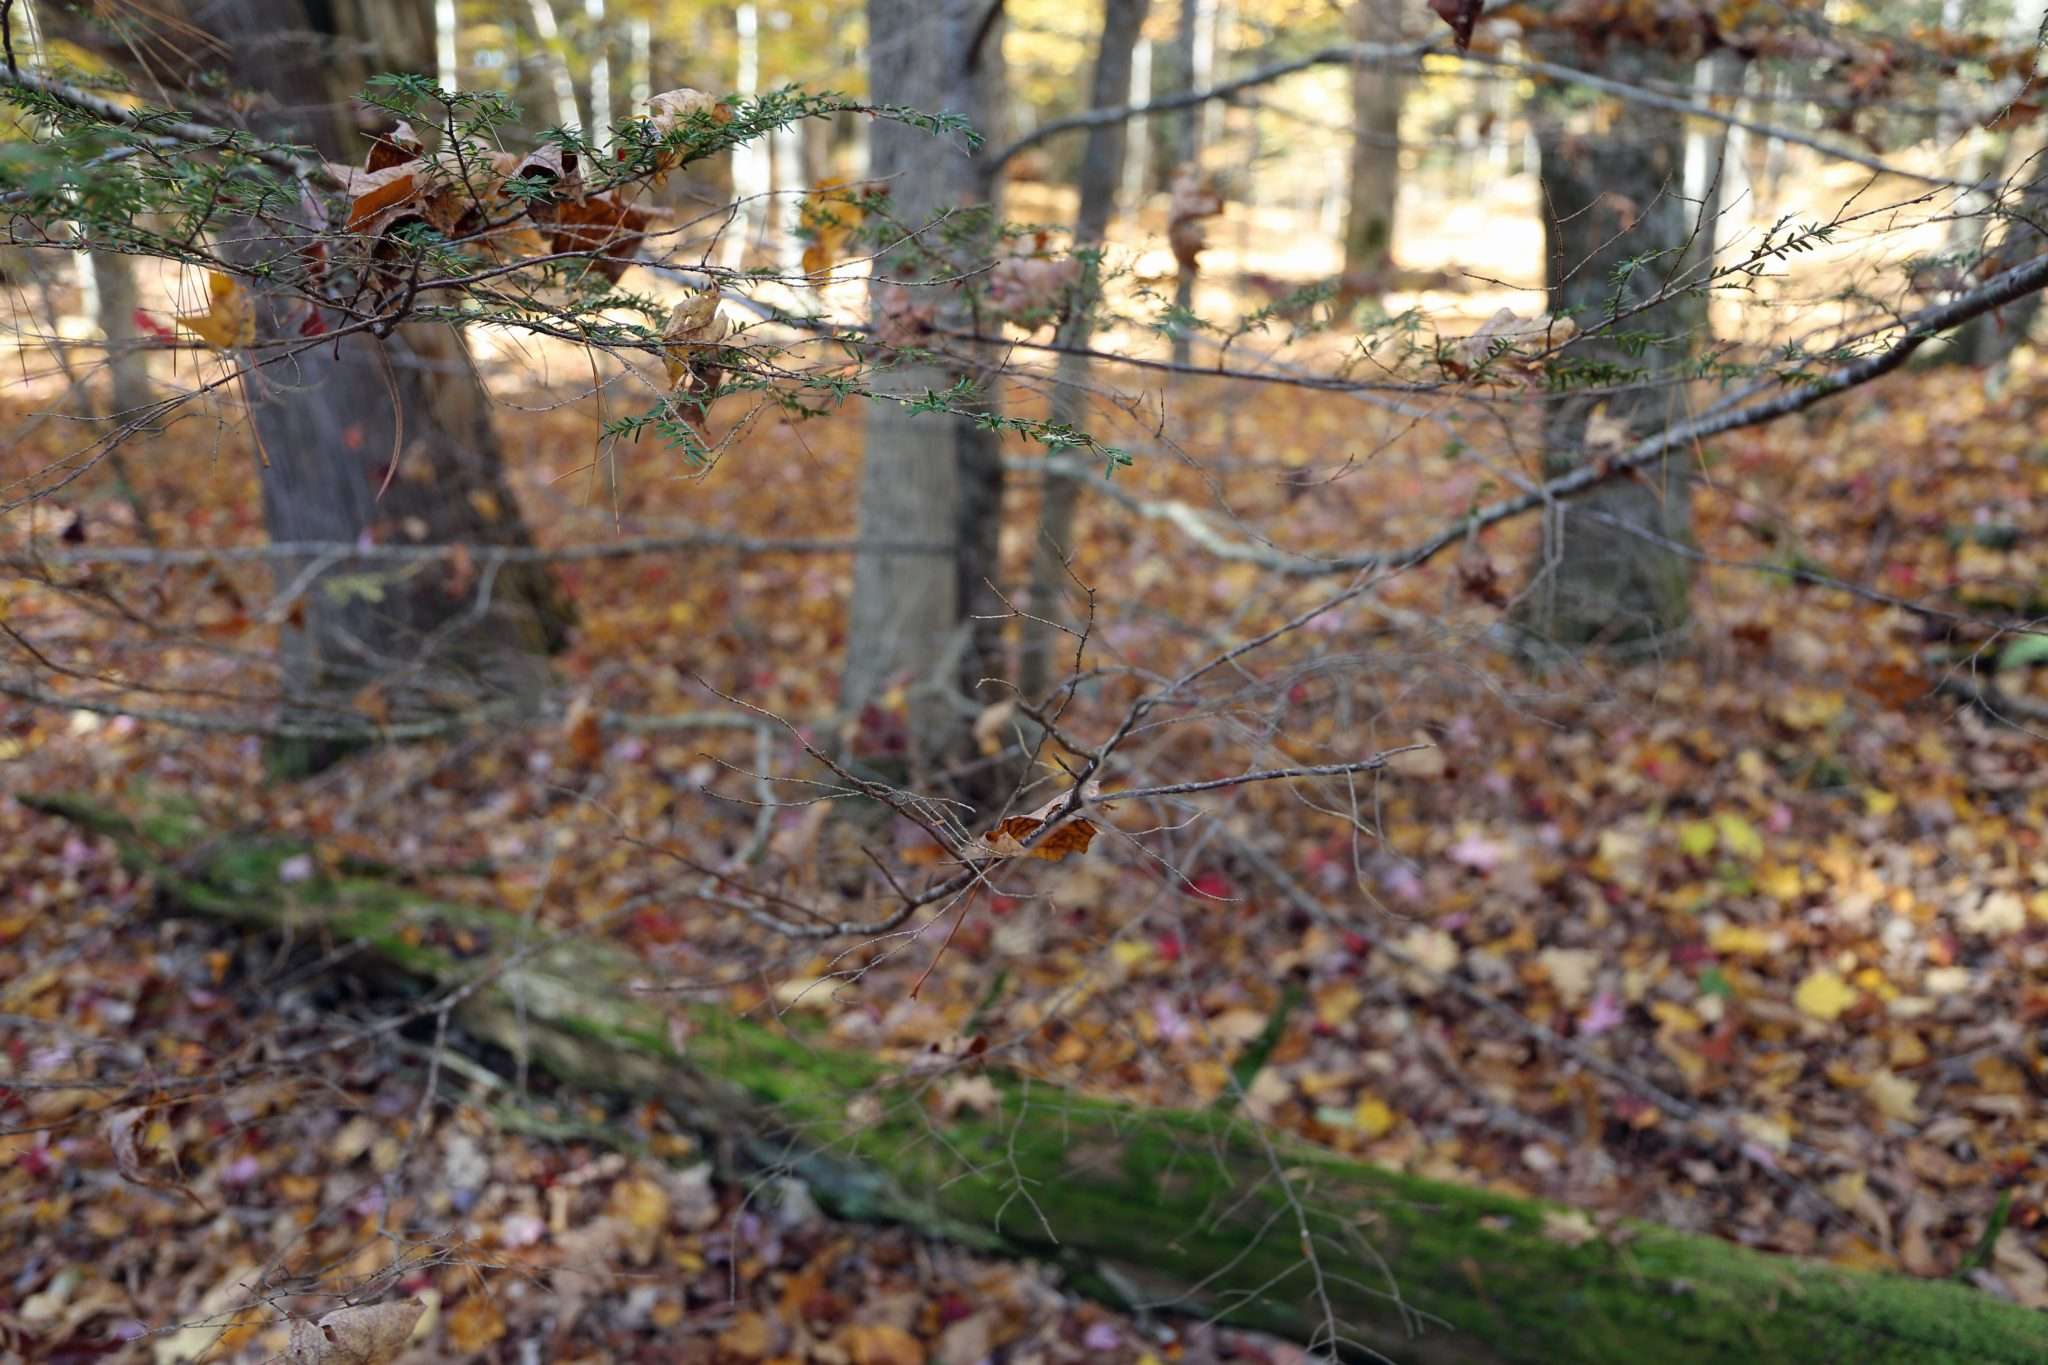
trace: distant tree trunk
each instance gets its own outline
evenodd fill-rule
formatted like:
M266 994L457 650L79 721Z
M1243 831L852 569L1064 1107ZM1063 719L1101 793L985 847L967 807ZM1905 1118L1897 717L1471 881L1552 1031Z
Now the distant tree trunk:
M1082 489L1073 478L1044 477L1041 519L1035 550L1030 595L1031 613L1054 622L1068 621L1068 561L1073 551L1075 507ZM1083 156L1073 245L1076 251L1100 251L1115 209L1128 142L1127 123L1119 121L1090 128ZM1086 350L1092 339L1092 313L1100 291L1100 263L1085 264L1082 281L1057 342L1068 349L1058 359L1051 418L1055 422L1085 427L1090 362L1076 351ZM1131 88L1133 54L1150 0L1106 0L1102 32L1090 95L1090 108L1113 108L1122 102ZM1020 685L1025 696L1037 700L1049 684L1053 657L1068 637L1054 627L1031 623L1026 630Z
M1571 355L1578 365L1612 367L1591 377L1603 388L1627 386L1600 398L1569 394L1548 404L1545 416L1546 473L1554 475L1681 418L1685 390L1679 378L1704 318L1703 296L1693 292L1645 307L1698 260L1694 234L1702 227L1700 205L1686 202L1683 181L1685 130L1680 115L1635 107L1608 132L1577 129L1563 95L1543 96L1537 111L1550 309L1603 336L1574 345ZM1542 558L1518 610L1521 623L1540 638L1561 645L1652 645L1683 626L1688 616L1692 561L1677 547L1690 539L1688 457L1675 453L1669 460L1562 505L1546 527ZM1634 84L1669 85L1686 79L1682 66L1663 56L1617 46L1609 51L1602 74ZM1627 337L1650 338L1645 346L1625 344Z
M561 41L559 20L551 0L529 0L529 13L542 50L541 55L555 106L555 116L558 126L571 131L579 130L585 125L578 106L576 89Z
M459 48L459 26L455 0L435 0L434 18L437 83L443 90L456 91L460 85Z
M1968 178L1979 180L2000 176L2003 188L1995 194L1973 194L1958 205L1958 218L1951 232L1951 249L1961 256L1979 250L1991 258L1993 270L2010 268L2048 249L2048 140L2038 119L2001 135L1978 129L1971 134L1981 150L1968 167ZM1943 358L1982 368L1999 364L2029 336L2040 308L2038 293L1964 323L1943 353ZM2017 0L2005 35L2007 43L2016 48L2040 42L2048 17L2048 4L2040 0Z
M735 210L720 245L720 263L728 269L740 269L751 249L759 242L761 225L766 222L767 198L772 188L769 145L756 139L736 147L730 153ZM745 1L734 8L733 17L736 47L735 93L744 99L753 99L760 91L759 5Z
M912 769L928 771L957 752L978 704L978 680L1002 672L1000 619L1004 607L995 592L1002 473L996 437L965 416L911 413L895 401L877 400L869 404L859 504L862 540L950 544L950 557L875 548L856 554L841 694L844 711L860 726L854 752L860 756L870 727L860 721L893 687L906 688ZM988 0L868 0L871 96L878 101L966 115L978 127L989 127L991 75L1001 58ZM989 197L989 178L959 144L895 122L877 120L869 129L869 177L888 188L893 218L910 229ZM893 280L930 278L935 264L923 252L944 245L930 235L928 247L898 246L876 263L873 306L878 325ZM877 391L905 396L946 390L963 376L957 369L932 363L903 363L873 375ZM958 292L919 289L916 296L937 301L942 325L966 328L972 321ZM864 757L891 757L868 746Z
M98 327L107 344L108 404L106 415L116 428L137 421L153 397L142 337L136 318L140 300L133 258L120 251L94 250L85 260L94 278ZM138 533L145 543L155 544L157 539L148 508L134 479L122 445L109 448L107 458L120 492L135 519Z
M584 0L584 12L588 22L585 40L589 54L589 97L591 121L587 136L594 149L608 145L612 126L617 116L613 95L612 67L610 58L611 34L607 21L605 0Z
M1400 71L1385 65L1357 61L1351 71L1352 136L1347 209L1343 236L1342 299L1346 304L1385 292L1389 272L1399 184L1399 130L1407 82ZM1397 41L1400 34L1400 0L1353 0L1346 14L1351 38L1359 43Z
M1127 152L1124 182L1124 198L1134 211L1142 202L1150 187L1151 139L1141 124L1136 133L1126 133ZM1151 40L1140 40L1133 50L1131 79L1126 103L1135 106L1148 103L1152 97L1154 46Z
M1197 90L1208 82L1211 50L1204 44L1204 31L1215 0L1181 0L1175 41L1176 75L1182 90ZM1199 165L1204 123L1200 106L1184 110L1178 119L1174 153L1168 176L1169 180L1182 168ZM1195 273L1183 266L1176 278L1175 308L1183 317L1192 309ZM1171 331L1173 363L1184 366L1190 363L1192 352L1192 329L1177 326Z
M260 371L244 384L262 462L259 479L272 542L414 542L526 545L530 539L506 478L486 395L460 335L441 324L402 327L386 342L357 334ZM281 561L278 581L302 593L282 632L286 717L329 724L364 711L396 719L491 703L526 704L546 682L544 655L564 642L570 614L542 566L509 566L493 575L441 560L404 570L345 559ZM402 0L347 0L315 7L297 0L218 0L198 12L233 47L241 80L296 110L321 94L340 103L378 70L431 71L436 48L431 9ZM348 752L348 742L285 740L273 748L273 766L288 774L317 770ZM337 125L298 128L296 132L330 154L350 158ZM283 305L267 301L258 311L272 330L296 324Z
M2037 127L2015 133L2005 163L2006 191L2001 209L2002 229L1987 245L1995 270L2012 269L2048 249L2048 140ZM1987 367L2002 363L2020 345L2029 339L2043 302L2038 291L1966 323L1954 347L1975 365Z

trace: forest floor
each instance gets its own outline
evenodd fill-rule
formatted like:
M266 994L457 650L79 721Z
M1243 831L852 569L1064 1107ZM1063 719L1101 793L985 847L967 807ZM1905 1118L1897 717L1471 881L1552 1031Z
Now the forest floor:
M653 844L729 852L751 832L751 738L566 727L380 751L297 785L266 781L256 740L0 702L0 778L7 793L178 791L220 824L306 839L311 859L392 862L436 893L531 914L545 928L612 935L645 955L649 985L764 1016L808 1011L832 1039L907 1061L981 1037L1010 1065L1068 1086L1167 1104L1214 1097L1291 982L1307 997L1249 1092L1251 1113L1321 1143L1422 1173L1568 1201L1597 1221L1636 1215L1775 1250L1948 1277L2048 1309L2048 731L2048 675L1972 624L2048 611L2048 369L2022 361L1995 395L1962 370L1902 373L1810 416L1715 441L1696 499L1703 568L1692 631L1659 658L1532 675L1486 646L1486 629L1531 562L1535 527L1504 528L1283 641L1243 691L1145 741L1144 776L1219 777L1276 757L1324 763L1422 739L1431 745L1372 788L1241 788L1171 826L1135 818L1083 858L1029 867L973 913L933 968L939 933L814 953L694 898ZM977 1361L1292 1359L1291 1347L1180 1324L1136 1323L1059 1294L1051 1275L822 1220L799 1191L714 1183L689 1137L656 1109L607 1109L411 1030L375 1033L376 994L271 941L157 915L106 843L0 799L0 1358L259 1360L282 1349L281 1310L321 1312L364 1285L395 1285L432 1305L415 1359ZM718 705L697 680L809 725L831 713L848 576L843 558L706 552L561 567L583 617L559 678L595 706L649 714ZM1393 420L1344 396L1178 383L1170 448L1132 428L1131 491L1216 506L1289 549L1336 551L1404 542L1486 492L1487 472L1447 451L1381 452ZM682 479L673 452L629 446L594 471L591 405L520 401L518 492L547 544L691 524L764 536L848 536L858 418L762 425L712 473ZM216 687L270 644L257 568L104 573L104 609L8 580L5 617L56 661ZM1169 527L1090 501L1074 567L1096 593L1100 656L1164 673L1331 591L1206 559ZM181 427L130 456L140 499L166 544L258 543L262 524L245 442L230 417ZM884 889L812 805L780 813L760 875L790 894L880 896ZM56 510L86 546L134 540L126 506L101 491ZM1804 567L1957 612L1947 623L1789 578ZM1094 735L1131 696L1118 681L1081 693L1068 725ZM139 1102L138 1079L208 1074L221 1084L172 1106ZM1281 863L1328 911L1310 915L1264 879L1244 844ZM2016 725L1958 698L1996 676ZM9 460L47 458L64 438L46 426ZM196 622L199 635L143 639L149 622ZM930 855L906 831L892 853L911 868ZM619 905L668 884L676 897L621 915ZM1034 524L1028 490L1008 524Z

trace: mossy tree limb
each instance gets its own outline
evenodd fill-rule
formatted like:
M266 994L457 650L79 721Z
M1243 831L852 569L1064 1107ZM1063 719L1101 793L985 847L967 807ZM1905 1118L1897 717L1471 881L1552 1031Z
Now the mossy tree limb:
M32 804L111 836L172 903L190 912L359 943L368 955L436 989L467 992L456 1012L472 1035L523 1054L570 1085L660 1097L754 1165L793 1169L837 1215L895 1220L991 1251L1058 1261L1082 1289L1128 1305L1223 1318L1324 1345L1413 1365L1459 1362L1685 1362L2028 1365L2048 1359L2048 1319L1954 1284L1850 1271L1636 1223L1588 1240L1559 1236L1558 1209L1520 1198L1412 1177L1273 1136L1228 1113L1147 1109L1066 1090L993 1068L994 1106L948 1113L935 1101L944 1082L903 1077L875 1058L833 1050L709 1006L680 1006L632 988L639 964L618 949L583 941L528 942L520 918L442 901L367 875L286 883L279 872L294 847L209 836L197 823L161 809L133 821L84 800L36 799ZM486 951L465 958L446 946L459 929Z

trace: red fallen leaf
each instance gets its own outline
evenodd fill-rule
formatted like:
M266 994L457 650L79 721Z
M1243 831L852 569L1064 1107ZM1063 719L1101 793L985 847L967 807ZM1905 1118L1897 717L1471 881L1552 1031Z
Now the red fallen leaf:
M314 337L325 334L328 330L318 308L309 306L307 315L298 328L298 334L303 337Z
M1474 30L1484 8L1484 0L1431 0L1430 8L1451 27L1457 47L1462 51L1468 48Z
M1192 894L1216 900L1228 900L1234 896L1234 888L1228 879L1219 871L1213 869L1202 872L1188 881L1188 888Z
M1710 965L1718 960L1716 955L1703 940L1691 940L1675 946L1671 953L1671 961L1674 966L1683 967Z
M137 307L131 315L131 322L144 334L165 342L175 341L175 331L142 309Z
M1167 963L1179 962L1183 953L1183 944L1178 934L1170 931L1158 936L1154 944L1155 953L1160 960Z

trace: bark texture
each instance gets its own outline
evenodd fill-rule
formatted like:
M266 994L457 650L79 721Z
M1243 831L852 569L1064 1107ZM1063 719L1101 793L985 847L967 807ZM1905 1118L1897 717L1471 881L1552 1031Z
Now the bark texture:
M1051 622L1071 621L1070 601L1073 583L1067 566L1073 549L1075 512L1082 489L1078 481L1048 475L1042 478L1041 520L1034 553L1030 600L1032 613ZM1077 252L1098 251L1103 246L1122 180L1129 139L1127 122L1119 121L1090 128L1085 142L1073 245ZM1057 340L1065 348L1058 360L1050 414L1052 422L1086 428L1090 363L1084 352L1092 342L1094 308L1101 294L1100 261L1084 265L1082 280ZM1150 0L1107 0L1089 102L1090 109L1114 108L1123 102L1130 88L1134 51ZM1071 655L1071 637L1057 627L1033 624L1027 632L1020 683L1025 696L1036 699L1044 694L1063 647Z
M842 683L842 708L856 718L897 686L908 696L910 761L923 768L955 754L976 710L995 698L978 686L983 678L1004 675L998 553L1002 475L997 438L967 416L913 411L885 396L869 403L858 512L861 539L951 544L952 555L863 549L856 557ZM880 119L869 126L870 179L888 186L891 218L907 232L951 213L951 220L888 252L877 264L872 308L878 326L885 326L892 296L932 305L944 327L971 328L966 299L954 288L921 284L987 257L991 236L972 217L989 200L989 178L960 141ZM868 0L870 89L877 101L963 115L984 133L992 128L1000 36L985 0ZM952 388L963 377L982 384L985 373L912 358L888 364L872 377L876 392L904 400Z
M1608 390L1599 397L1571 392L1547 405L1544 434L1546 473L1552 476L1684 417L1686 390L1682 377L1704 323L1703 296L1695 292L1654 302L1699 261L1702 206L1683 195L1685 128L1676 113L1637 108L1602 125L1568 93L1549 92L1537 107L1550 308L1594 335L1571 348L1578 388ZM1519 620L1541 640L1569 647L1604 645L1653 648L1682 628L1688 617L1692 561L1678 549L1690 538L1689 486L1684 457L1675 455L1635 479L1615 481L1558 511L1547 523L1542 557L1519 608ZM1605 75L1635 84L1684 85L1688 72L1670 58L1616 46L1603 58Z
M263 463L260 476L267 527L273 542L421 542L525 545L530 538L508 483L486 393L459 334L443 326L418 324L382 340L358 334L259 371L243 387ZM339 718L524 704L546 683L544 655L564 643L570 613L541 565L480 577L444 562L425 572L394 572L344 560L279 560L279 582L303 593L283 632L287 718L332 724ZM433 72L435 41L431 7L398 0L214 0L199 6L199 20L229 45L239 78L275 102L264 120L340 158L353 159L351 95L379 71ZM346 752L353 740L285 740L273 747L273 763L286 774L318 770ZM297 325L297 312L267 302L258 312L273 334Z
M1381 293L1392 266L1392 246L1399 186L1399 128L1407 81L1393 66L1359 62L1351 70L1352 139L1343 245L1343 297L1348 301ZM1400 36L1400 0L1353 0L1347 12L1347 25L1353 42L1397 43Z
M347 942L352 963L381 966L433 991L467 987L455 1019L471 1036L528 1059L571 1085L656 1098L684 1114L743 1175L762 1167L797 1173L838 1217L900 1221L981 1249L1058 1262L1078 1289L1126 1307L1227 1320L1288 1335L1315 1348L1409 1365L1624 1365L2037 1365L2048 1348L2048 1319L1955 1283L1879 1275L1773 1256L1643 1223L1584 1239L1559 1232L1556 1206L1406 1175L1271 1135L1220 1111L1151 1110L1058 1089L994 1066L982 1101L949 1108L938 1100L945 1079L904 1077L873 1058L628 986L645 968L606 946L571 939L521 955L530 930L521 917L447 903L366 875L287 883L281 865L299 849L220 837L171 808L130 821L83 800L31 798L31 803L117 839L125 857L181 909L297 936L309 951ZM482 956L457 956L455 930L488 949Z

